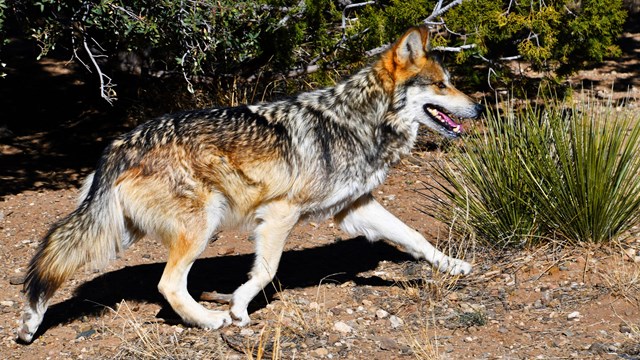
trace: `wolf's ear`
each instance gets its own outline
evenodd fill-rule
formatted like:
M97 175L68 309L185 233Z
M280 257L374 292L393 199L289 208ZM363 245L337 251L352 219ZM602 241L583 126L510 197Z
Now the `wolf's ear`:
M417 60L426 56L429 49L429 34L426 27L422 26L422 27L413 28L406 32L397 42L394 50L395 52L394 56L395 60L398 65L406 65L412 63L416 63Z

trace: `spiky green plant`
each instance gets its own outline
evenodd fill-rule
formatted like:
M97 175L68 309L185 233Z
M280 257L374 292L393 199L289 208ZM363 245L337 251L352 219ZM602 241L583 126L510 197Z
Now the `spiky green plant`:
M502 114L496 111L490 111L486 116L483 132L472 133L464 140L464 148L456 152L446 161L435 163L435 170L439 176L438 185L432 194L434 198L442 200L439 214L445 214L440 220L462 219L453 224L455 229L468 224L480 237L498 245L503 245L523 242L537 231L535 213L530 211L531 205L527 203L531 197L532 190L527 183L522 181L526 174L526 170L519 161L523 151L535 151L540 146L530 144L537 138L527 135L533 130L531 124L522 121L513 113Z
M461 223L469 226L483 239L492 244L503 245L520 245L552 238L575 242L587 241L602 242L620 235L638 220L640 205L640 156L636 156L640 148L640 126L636 126L639 119L637 113L616 111L614 104L602 105L588 102L570 106L552 99L541 105L526 106L517 110L511 108L489 111L480 130L466 139L464 148L452 154L449 161L437 163L435 169L441 180L436 190L431 192L431 196L451 206L445 211L447 219L465 219Z
M569 241L578 242L584 241L603 242L615 237L625 231L637 221L640 207L640 164L640 128L637 113L619 113L611 103L603 107L593 103L584 103L565 111L557 105L550 108L540 127L545 130L540 136L547 144L548 152L547 156L523 158L522 162L528 171L527 183L537 190L532 192L531 202L536 204L540 223Z

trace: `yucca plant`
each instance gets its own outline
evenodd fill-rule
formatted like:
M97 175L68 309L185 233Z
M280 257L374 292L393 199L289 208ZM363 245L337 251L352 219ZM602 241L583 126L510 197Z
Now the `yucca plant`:
M536 190L531 193L531 202L537 205L536 211L541 225L570 241L579 242L584 241L603 242L620 235L638 220L640 201L640 130L637 113L619 113L612 104L602 106L588 102L572 107L568 112L556 104L547 110L540 126L542 140L548 142L548 155L521 159L529 174L525 179Z
M553 98L542 105L531 105L515 110L511 108L489 111L480 130L465 139L464 147L450 156L449 161L436 163L435 170L440 179L437 187L427 194L434 200L439 200L445 219L465 219L456 223L469 226L482 238L493 245L521 245L553 238L579 242L584 241L604 242L622 233L638 220L640 205L640 156L634 156L640 149L640 126L635 126L639 118L634 114L620 115L612 104L604 106L589 102L569 107Z
M434 199L441 200L438 214L444 214L441 220L461 219L454 224L454 228L468 225L483 239L490 240L493 244L502 245L521 243L537 232L535 212L531 211L529 202L532 190L527 182L521 180L528 175L520 160L523 151L536 151L540 146L532 146L531 141L538 138L527 135L534 130L529 123L520 121L513 112L508 112L503 115L497 111L492 111L487 114L482 130L469 135L464 142L464 148L453 152L447 161L435 163L434 169L438 175L438 186L426 195Z

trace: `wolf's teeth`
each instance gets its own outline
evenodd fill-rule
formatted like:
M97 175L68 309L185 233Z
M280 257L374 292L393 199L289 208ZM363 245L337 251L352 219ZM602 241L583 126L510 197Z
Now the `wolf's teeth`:
M452 129L453 132L458 133L460 132L460 125L456 126Z
M429 111L431 115L436 116L438 116L438 112L434 109L432 108L428 108L428 112Z

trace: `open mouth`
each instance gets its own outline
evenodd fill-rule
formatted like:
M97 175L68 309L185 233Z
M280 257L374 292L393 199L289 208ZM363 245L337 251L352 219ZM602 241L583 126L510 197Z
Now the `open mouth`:
M427 103L424 107L424 111L433 119L435 123L441 126L449 133L453 136L458 136L463 133L462 125L456 122L449 116L439 107Z

